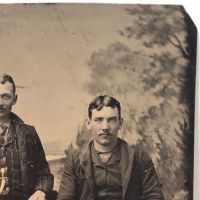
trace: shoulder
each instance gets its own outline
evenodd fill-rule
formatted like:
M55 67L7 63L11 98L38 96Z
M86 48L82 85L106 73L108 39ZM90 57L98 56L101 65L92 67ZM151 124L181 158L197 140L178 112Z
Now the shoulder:
M79 164L83 165L89 161L90 161L90 154L91 142L90 142L84 147L86 148L81 149L73 148L69 150L67 150L65 151L66 155L66 161L67 163L71 163L73 165L79 166Z
M35 127L32 125L31 125L24 123L17 123L17 127L16 125L17 130L21 130L22 131L26 134L33 134L33 135L37 134L36 131Z
M74 159L77 159L79 156L81 152L79 149L75 148L76 149L72 148L74 149L69 149L65 150L66 156L69 158L70 157Z
M134 147L135 151L135 155L134 158L136 164L137 162L140 167L149 168L153 167L153 163L151 158L150 157L148 151L143 148L137 145L137 146Z
M38 134L34 126L32 125L20 122L13 122L15 123L11 124L11 131L15 132L18 136L20 138L22 138L31 141L31 139L33 143L36 143L40 141Z
M26 129L34 130L36 128L32 125L24 123L21 123L18 125Z
M138 145L132 145L127 142L126 141L122 139L118 139L120 144L122 148L125 148L129 150L129 151L133 151L135 155L139 156L140 157L148 156L148 153L147 152L142 146Z
M125 140L118 138L118 144L120 145L121 151L122 153L127 154L134 154L135 151L134 146L126 142Z
M23 121L19 116L14 113L11 113L11 126L14 126L17 130L18 132L19 130L26 131L35 131L35 130L34 126L28 124Z
M142 159L143 158L144 159L145 158L149 158L149 152L148 154L147 149L144 149L146 148L139 146L141 145L136 145L132 148L134 148L136 156L137 156Z
M72 149L68 150L69 149L65 150L66 157L65 160L65 164L64 171L68 171L68 172L72 170L72 171L76 169L79 165L80 167L80 161L79 157L81 152L80 151L79 149Z
M122 152L128 153L129 155L133 155L136 160L141 162L145 162L150 160L150 158L147 152L144 148L139 145L132 145L126 142L125 140L119 139L119 142L121 146L122 150Z

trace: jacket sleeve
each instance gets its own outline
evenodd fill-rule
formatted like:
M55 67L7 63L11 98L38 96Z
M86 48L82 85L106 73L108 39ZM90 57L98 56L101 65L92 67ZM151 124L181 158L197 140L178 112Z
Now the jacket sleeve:
M75 157L74 153L74 152L71 151L67 153L67 155L64 168L61 182L60 187L58 193L58 195L57 200L78 200L78 193L76 185L75 167L75 158L77 155Z
M143 151L139 151L138 154L139 170L141 175L141 179L142 195L142 199L147 200L164 200L164 198L162 192L161 186L159 182L157 174L152 161L150 157L144 152Z
M52 191L54 178L52 174L50 173L50 169L47 161L45 155L41 142L37 133L34 127L32 127L31 136L32 136L31 141L32 146L33 158L34 164L36 168L36 174L37 176L36 185L34 189L36 192L36 190L40 190L44 192L45 194L49 194Z

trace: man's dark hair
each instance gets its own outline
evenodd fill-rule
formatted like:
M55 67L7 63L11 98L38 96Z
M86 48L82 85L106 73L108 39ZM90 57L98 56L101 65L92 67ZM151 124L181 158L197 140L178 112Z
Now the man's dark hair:
M10 75L6 74L0 74L0 82L1 84L5 84L7 82L11 83L13 87L13 91L15 95L16 90L16 86L14 82L12 77Z
M115 106L118 110L119 116L120 119L121 117L121 107L119 101L112 97L107 95L101 95L97 97L89 104L88 111L88 115L90 120L92 116L92 109L96 109L98 111L102 109L104 107L110 107L115 108Z

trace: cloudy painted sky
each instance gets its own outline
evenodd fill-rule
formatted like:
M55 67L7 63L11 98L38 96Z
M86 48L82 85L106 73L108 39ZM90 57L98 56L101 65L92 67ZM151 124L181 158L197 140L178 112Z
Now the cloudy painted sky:
M123 28L130 23L130 18L126 13L124 9L130 6L124 5L82 5L78 4L42 5L0 5L0 72L11 74L14 78L18 87L17 91L18 95L18 102L13 109L26 122L35 126L41 139L47 154L54 153L62 153L65 148L72 142L74 142L76 133L79 126L83 121L86 116L87 105L93 97L89 96L84 87L85 84L93 78L90 75L90 70L87 64L92 52L105 48L114 42L119 41L128 44L130 41L119 35L117 31Z

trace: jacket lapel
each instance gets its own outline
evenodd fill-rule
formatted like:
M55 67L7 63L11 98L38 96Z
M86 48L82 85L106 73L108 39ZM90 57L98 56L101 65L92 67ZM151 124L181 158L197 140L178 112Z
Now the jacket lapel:
M124 140L119 139L121 144L121 160L120 164L121 168L122 186L122 196L124 200L126 192L133 168L134 150L132 146L123 141ZM92 142L90 142L87 146L87 148L83 151L82 152L79 157L81 166L84 171L86 179L87 179L92 195L93 193L93 197L95 196L94 183L94 177L92 164L91 155L91 148Z
M130 145L125 142L121 140L120 139L121 143L121 168L122 184L122 196L124 200L125 196L130 179L133 167L134 150L133 149Z
M93 197L95 196L94 191L95 193L94 186L94 177L92 164L91 155L91 148L92 142L90 142L82 153L79 155L80 163L81 166L84 171L86 179L87 179L91 192L91 193L93 196Z
M18 116L13 113L11 113L11 124L10 129L11 127L11 133L16 141L19 155L20 168L21 174L21 180L22 188L25 195L26 193L28 183L27 180L28 182L26 171L27 173L27 163L26 144L26 140L24 132L24 130L23 126L20 125L24 123L23 122Z

